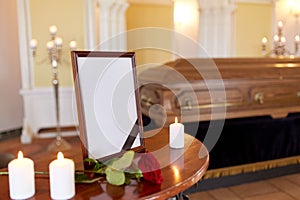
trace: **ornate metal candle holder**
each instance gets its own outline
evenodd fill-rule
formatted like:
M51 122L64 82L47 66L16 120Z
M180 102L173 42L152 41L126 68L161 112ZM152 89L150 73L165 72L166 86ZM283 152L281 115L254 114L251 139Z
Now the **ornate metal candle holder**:
M297 55L299 48L300 40L300 36L298 35L295 36L295 47L294 52L289 51L286 47L286 39L284 35L283 34L283 30L282 32L283 25L282 21L279 21L277 25L277 33L274 37L274 45L273 49L269 52L266 51L267 38L265 37L262 38L262 54L265 56L293 56Z
M51 64L53 77L52 79L52 83L54 91L55 102L55 106L56 128L56 140L51 143L48 147L49 152L50 151L55 151L53 152L63 151L71 148L71 145L66 141L62 138L60 120L60 116L59 95L59 90L58 69L58 65L61 61L62 55L62 46L63 42L62 38L58 37L57 38L56 32L57 34L57 27L53 25L49 27L49 31L51 36L51 40L47 42L46 46L47 48L49 59ZM37 47L37 40L33 39L32 39L30 43L30 46L34 55L35 55ZM71 40L70 45L71 50L77 49L76 48L76 42Z

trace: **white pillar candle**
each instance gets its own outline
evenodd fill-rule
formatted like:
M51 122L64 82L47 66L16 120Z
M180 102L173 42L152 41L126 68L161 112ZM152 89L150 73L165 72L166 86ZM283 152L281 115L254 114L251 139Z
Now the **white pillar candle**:
M9 187L10 195L11 199L26 199L31 197L35 194L35 190L34 169L34 163L31 159L23 157L23 153L19 150L18 157L18 158L13 160L8 164L9 180Z
M184 125L180 123L178 123L178 120L176 116L175 121L175 123L170 124L169 127L169 144L171 148L183 148L184 146Z
M50 194L52 199L68 199L72 198L75 194L75 179L74 168L74 164L73 160L64 158L63 154L60 152L58 152L57 157L57 159L51 162L49 166L50 180Z

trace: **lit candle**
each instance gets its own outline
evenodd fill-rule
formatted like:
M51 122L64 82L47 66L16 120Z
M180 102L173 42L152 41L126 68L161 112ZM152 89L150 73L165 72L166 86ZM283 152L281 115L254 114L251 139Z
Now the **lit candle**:
M184 146L184 125L180 123L178 123L178 120L176 116L175 121L175 123L170 124L169 129L169 144L171 148L183 148Z
M37 47L38 42L37 41L36 39L31 39L30 44L30 48L32 49L36 49Z
M266 50L267 39L268 38L264 37L262 39L262 51L265 52Z
M34 163L31 159L23 157L23 153L19 150L18 157L18 158L13 160L8 164L9 180L9 187L10 195L11 199L26 199L31 197L35 194L35 190L34 169Z
M274 36L274 41L277 42L279 41L279 36L277 35Z
M54 42L52 41L48 41L46 44L46 46L49 51L53 49L54 47Z
M281 36L282 36L282 29L283 25L282 21L278 21L277 27L278 29L278 35Z
M57 38L56 36L55 41L56 46L61 47L63 42L62 38L58 37Z
M283 22L282 21L278 21L278 25L277 23L279 29L281 29L283 26Z
M298 35L296 35L295 38L295 42L298 43L299 43L300 39L300 36Z
M75 41L71 41L69 44L71 50L75 50L77 47L77 42Z
M74 162L70 159L66 159L61 152L58 152L57 157L57 159L51 162L49 166L50 180L50 194L52 199L68 199L72 198L75 194L75 187Z
M51 35L55 35L57 31L57 27L54 25L53 25L49 27L49 31Z
M262 44L265 45L267 44L267 39L268 38L264 37L262 39Z

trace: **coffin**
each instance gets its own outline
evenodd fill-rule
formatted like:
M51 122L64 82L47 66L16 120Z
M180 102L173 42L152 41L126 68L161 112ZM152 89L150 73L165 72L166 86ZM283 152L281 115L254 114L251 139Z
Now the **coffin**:
M174 116L181 116L183 122L205 121L221 119L223 118L227 119L258 116L270 116L273 118L281 118L286 117L289 113L300 112L300 58L242 58L202 59L179 59L160 66L150 68L141 72L139 75L141 102L142 100L142 111L144 115L149 116L150 109L152 117L158 125L167 124L174 120ZM151 107L155 105L161 106Z
M139 76L142 112L147 121L154 121L155 126L166 126L173 122L175 116L179 117L181 122L185 124L185 129L188 134L194 131L193 127L198 127L194 136L205 143L210 151L210 165L205 177L215 177L259 170L299 163L300 157L300 58L229 58L203 59L197 58L195 59L180 59L140 71ZM224 125L218 140L215 145L210 145L204 141L212 122ZM215 134L215 129L210 134Z

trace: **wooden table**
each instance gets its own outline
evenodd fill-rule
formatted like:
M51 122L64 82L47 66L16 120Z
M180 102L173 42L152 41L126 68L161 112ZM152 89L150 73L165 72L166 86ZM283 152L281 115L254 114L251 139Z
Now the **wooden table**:
M153 130L145 133L145 143L146 149L154 154L162 166L162 173L164 181L161 185L155 185L145 182L137 182L133 180L130 185L123 186L119 187L108 184L104 181L100 181L92 184L76 184L76 195L73 199L131 199L166 199L175 195L187 189L199 181L207 169L209 160L209 155L207 149L200 141L185 133L185 148L181 150L179 149L170 149L168 145L168 129L164 129L158 130ZM0 142L0 153L11 153L16 155L19 150L23 151L25 157L29 157L35 161L35 171L48 171L48 166L50 162L56 158L56 154L46 151L48 144L54 139L34 139L31 145L21 145L18 138L7 140ZM36 175L36 193L30 200L46 199L50 199L50 194L49 179L47 175ZM83 169L80 141L78 137L67 137L66 140L71 143L73 148L69 151L63 152L65 156L74 160L78 170ZM9 199L8 176L4 175L0 177L1 188L0 191L0 199ZM182 156L177 156L182 153ZM179 158L174 160L174 157Z

